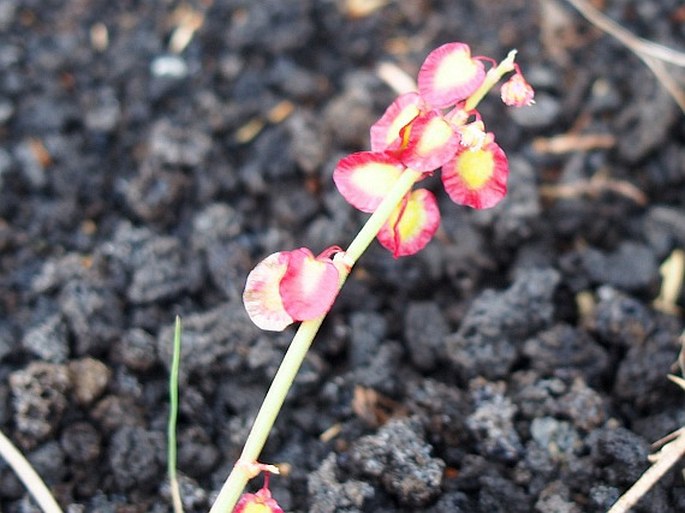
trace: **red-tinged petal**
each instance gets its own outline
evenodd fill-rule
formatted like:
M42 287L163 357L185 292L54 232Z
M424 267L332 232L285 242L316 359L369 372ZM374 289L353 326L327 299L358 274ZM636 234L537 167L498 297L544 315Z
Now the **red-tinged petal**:
M446 192L455 203L481 209L492 207L501 201L507 192L508 162L504 152L494 141L490 140L479 149L464 149L452 160L442 167L442 179Z
M275 499L272 498L268 489L260 489L256 494L248 493L244 493L240 498L232 512L235 513L284 513L283 509L278 504Z
M401 129L412 121L420 112L420 108L422 101L418 93L414 92L410 92L399 96L386 110L380 119L371 127L370 132L371 147L372 151L381 152L392 147L399 139Z
M441 166L453 157L459 146L459 136L450 123L444 120L438 111L433 111L421 115L403 130L403 134L406 141L398 156L406 166L421 172L430 172Z
M350 155L340 160L333 174L333 179L341 195L354 207L364 212L373 212L390 190L405 168L403 164L389 154L373 152L359 152Z
M426 246L438 229L440 222L440 214L435 196L429 191L425 189L417 189L408 195L403 202L395 211L379 232L377 237L380 243L387 249L392 252L395 258L415 254Z
M467 98L481 85L485 76L485 70L482 62L471 58L470 49L465 43L448 43L437 48L430 53L421 67L418 76L418 88L421 95L427 104L440 108L447 107Z
M287 270L280 283L280 294L285 309L292 318L299 321L312 320L328 312L333 303L339 288L339 272L331 260L327 258L315 259L313 255L306 247L291 251Z
M281 331L294 322L293 317L287 313L283 304L279 288L280 283L287 271L290 258L290 252L279 252L271 255L262 261L249 273L243 295L243 301L247 312L252 321L261 329L273 331Z

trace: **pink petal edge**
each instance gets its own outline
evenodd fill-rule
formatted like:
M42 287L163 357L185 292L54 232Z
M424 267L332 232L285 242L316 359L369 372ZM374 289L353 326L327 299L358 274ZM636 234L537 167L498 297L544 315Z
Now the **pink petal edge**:
M354 207L364 212L372 213L377 207L390 190L405 168L405 166L393 156L388 153L382 153L365 151L354 153L340 160L333 173L333 180L340 194Z
M400 132L402 128L412 121L420 113L422 101L420 95L416 92L410 92L401 95L394 100L386 110L379 120L370 127L370 145L372 151L384 151L388 149L392 149L399 145Z
M443 45L430 52L421 67L418 76L418 89L426 103L437 108L445 108L469 97L481 84L485 77L485 70L482 62L471 58L470 48L466 44L456 42ZM456 64L462 65L462 69L447 69L443 68L451 63L446 61L456 57L466 62L456 62ZM468 64L468 69L463 69L463 64ZM450 78L446 84L445 81Z
M278 252L270 255L260 262L248 275L243 295L244 306L250 318L260 329L272 331L281 331L294 322L293 317L288 314L284 307L280 294L279 285L287 270L291 252Z
M297 321L303 321L315 319L328 312L334 301L339 289L339 271L329 258L315 258L308 248L300 248L291 252L287 270L280 283L279 289L285 311Z
M478 209L490 208L498 204L507 194L507 182L509 171L508 162L505 152L493 141L491 140L479 150L464 149L442 168L442 181L448 196L456 203ZM492 166L491 174L479 188L470 188L458 170L459 160L470 151L490 153L492 160Z

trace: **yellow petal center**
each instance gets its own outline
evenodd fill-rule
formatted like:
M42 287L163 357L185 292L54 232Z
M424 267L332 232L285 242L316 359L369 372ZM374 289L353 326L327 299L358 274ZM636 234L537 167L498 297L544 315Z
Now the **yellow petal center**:
M395 165L371 162L358 167L351 178L354 186L375 196L382 196L391 189L401 172Z
M241 513L272 513L273 511L271 508L263 503L257 503L253 502L247 504Z
M479 189L488 182L492 175L494 170L494 160L491 152L480 150L468 150L461 154L457 162L457 171L462 178L466 186L470 189Z

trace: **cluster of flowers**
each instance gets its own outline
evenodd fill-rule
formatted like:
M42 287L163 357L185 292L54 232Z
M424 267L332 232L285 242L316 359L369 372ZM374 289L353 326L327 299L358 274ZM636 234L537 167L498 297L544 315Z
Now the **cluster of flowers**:
M458 204L480 209L493 207L506 195L509 170L506 156L484 124L474 105L500 78L502 71L492 59L472 56L466 43L447 43L431 52L422 65L418 74L418 91L400 95L370 129L371 150L354 153L342 159L334 170L333 179L339 191L352 206L364 212L373 213L403 173L410 169L418 173L418 182L440 168L442 181L449 197ZM250 318L262 329L280 331L293 322L318 318L329 310L338 292L341 273L350 271L341 248L332 247L316 257L305 248L271 254L249 274L243 298ZM427 189L418 188L408 192L377 234L378 241L396 257L414 254L426 246L436 232L441 220L435 195ZM533 104L533 90L523 77L511 54L511 65L505 71L515 72L501 87L501 97L506 105L521 106ZM492 66L487 73L485 63Z

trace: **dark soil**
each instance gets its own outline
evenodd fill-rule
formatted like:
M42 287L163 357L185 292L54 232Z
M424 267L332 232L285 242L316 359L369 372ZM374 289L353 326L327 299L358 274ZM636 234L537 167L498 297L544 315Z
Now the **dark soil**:
M396 260L376 244L363 256L316 341L265 449L264 462L289 464L290 472L272 480L273 493L287 511L333 512L600 513L648 467L649 444L685 423L685 394L666 379L678 355L684 316L655 309L661 278L658 267L676 249L685 249L685 126L682 113L639 58L591 26L562 1L399 1L357 19L345 13L343 0L144 2L5 0L0 7L0 424L30 459L67 512L169 512L165 475L168 366L175 314L185 320L178 458L187 512L203 512L236 459L258 405L292 335L260 332L246 317L240 297L247 272L270 252L308 246L316 253L331 244L347 245L366 218L343 202L330 178L338 158L368 147L368 129L395 95L375 72L380 62L392 62L414 76L428 50L454 39L470 44L475 54L501 59L513 47L537 94L537 106L510 112L492 94L482 105L483 118L511 158L511 195L495 210L475 212L455 205L437 188L444 220L438 237L420 255ZM685 49L685 12L679 0L606 0L603 10L639 36ZM636 512L685 512L682 464L658 483ZM557 153L546 152L539 139L564 134L605 134L616 138L612 146ZM0 466L0 508L7 513L38 511L5 463ZM593 177L624 187L582 188ZM191 40L182 45L179 23ZM685 307L682 291L675 307Z

